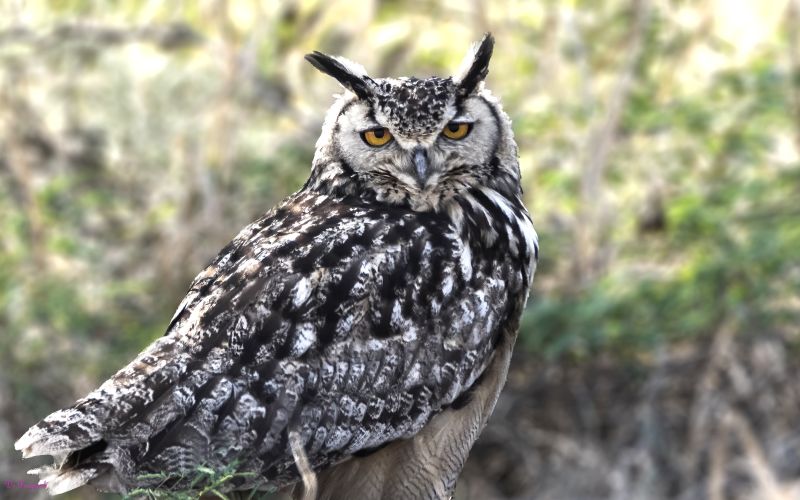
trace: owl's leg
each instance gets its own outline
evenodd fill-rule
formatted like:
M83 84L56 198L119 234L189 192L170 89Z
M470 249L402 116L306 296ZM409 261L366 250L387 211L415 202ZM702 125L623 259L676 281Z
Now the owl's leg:
M506 380L514 339L509 335L499 344L492 360L482 376L473 388L470 398L466 404L457 408L449 408L437 415L413 438L394 442L367 456L354 458L321 472L318 476L319 500L335 500L358 499L371 500L446 499L452 497L458 477L470 450L491 415L500 392Z
M297 431L290 431L288 435L289 440L294 460L302 478L302 492L299 491L300 485L295 486L296 497L306 500L315 500L317 497L318 484L316 474L312 469L304 449L301 436Z

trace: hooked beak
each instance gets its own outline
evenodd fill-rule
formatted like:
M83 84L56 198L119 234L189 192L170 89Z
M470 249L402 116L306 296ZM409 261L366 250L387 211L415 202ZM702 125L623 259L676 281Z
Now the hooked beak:
M424 148L417 146L411 151L412 158L420 187L424 187L429 173L429 166L427 153Z

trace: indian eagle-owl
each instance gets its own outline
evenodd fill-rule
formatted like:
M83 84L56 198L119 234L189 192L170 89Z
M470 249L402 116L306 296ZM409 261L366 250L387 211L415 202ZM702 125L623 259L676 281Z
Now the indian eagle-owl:
M88 396L31 427L14 445L26 456L53 455L55 464L35 470L55 494L87 484L122 493L138 487L198 488L192 481L198 467L243 471L221 486L220 490L289 489L301 480L290 440L296 440L317 477L319 498L440 498L450 496L469 451L491 413L505 379L521 313L527 299L538 256L537 236L522 201L517 151L509 119L484 85L494 41L488 33L468 54L458 76L445 78L370 78L357 63L315 52L305 57L313 66L338 80L346 89L327 112L308 180L300 190L241 231L193 282L163 336Z

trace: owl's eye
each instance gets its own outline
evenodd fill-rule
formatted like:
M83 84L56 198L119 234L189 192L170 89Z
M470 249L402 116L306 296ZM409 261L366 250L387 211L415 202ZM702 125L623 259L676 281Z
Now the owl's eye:
M385 128L377 128L362 132L361 136L365 143L374 147L379 147L389 143L392 139L391 133Z
M472 128L472 123L463 123L451 122L443 129L442 134L447 138L455 140L460 140L464 138L468 135Z

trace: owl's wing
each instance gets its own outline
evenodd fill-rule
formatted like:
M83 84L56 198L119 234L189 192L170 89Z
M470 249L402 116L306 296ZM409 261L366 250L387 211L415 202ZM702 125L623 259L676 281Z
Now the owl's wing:
M243 230L196 279L164 335L98 389L70 408L54 413L29 430L15 445L27 455L51 454L66 466L40 471L67 490L94 477L108 487L149 484L140 474L163 471L184 475L201 465L258 472L278 486L298 479L287 439L289 429L298 432L315 470L352 455L416 433L436 413L457 401L481 374L508 318L516 318L528 287L521 253L491 259L477 247L469 247L445 217L384 207L378 208L332 202L327 197L300 194ZM242 488L250 479L238 478L231 485Z

